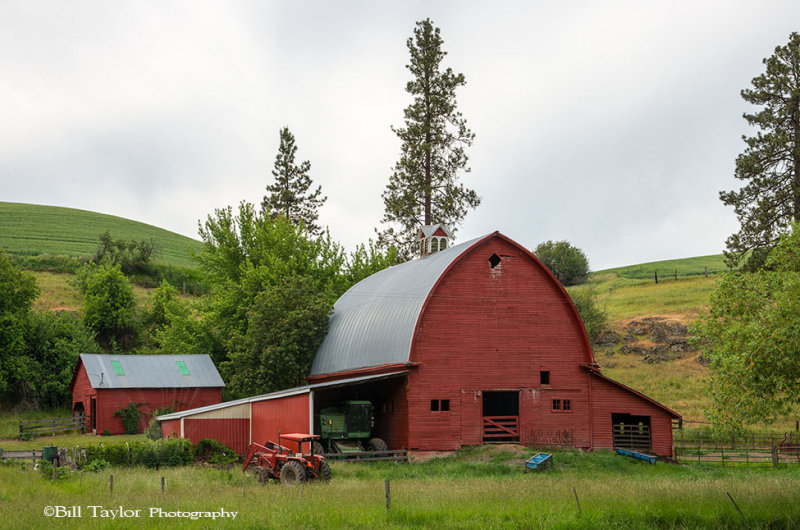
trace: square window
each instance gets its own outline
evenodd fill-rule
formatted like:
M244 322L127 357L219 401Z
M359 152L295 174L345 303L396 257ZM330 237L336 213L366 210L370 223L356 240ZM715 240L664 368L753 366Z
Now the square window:
M561 410L561 400L559 399L554 399L553 401L552 399L552 404L553 410Z
M439 400L431 400L431 411L439 411Z
M449 411L449 399L442 399L440 403L440 410L443 411Z
M566 411L571 410L571 400L567 399L564 399L562 405L563 410Z
M550 372L548 371L540 371L540 384L543 385L549 385L550 383Z

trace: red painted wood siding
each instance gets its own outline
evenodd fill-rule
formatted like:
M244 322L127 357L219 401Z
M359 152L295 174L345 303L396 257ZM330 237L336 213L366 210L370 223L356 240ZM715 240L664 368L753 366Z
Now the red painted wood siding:
M628 414L640 416L650 416L652 449L655 455L672 457L672 415L640 397L598 377L592 377L592 416L594 435L594 447L613 449L612 424L612 413Z
M91 426L91 420L90 416L91 412L90 403L92 396L96 396L96 392L91 386L90 381L81 361L79 359L79 367L74 382L72 392L72 410L74 411L76 403L80 402L83 403L85 414L88 421L87 426Z
M496 235L472 249L445 274L431 296L421 316L410 360L421 365L409 374L409 448L423 450L455 449L464 444L480 443L482 400L481 391L520 390L520 429L523 444L532 429L569 429L577 446L591 446L591 428L588 390L590 376L579 368L582 363L593 362L583 327L564 291L542 265L523 250ZM565 397L573 401L570 413L553 413L551 399ZM450 412L431 412L430 399L450 399ZM550 385L543 387L539 384L539 370L550 371ZM502 261L492 269L488 258L496 253Z
M141 413L139 424L140 433L147 427L155 409L173 408L174 412L220 403L221 401L221 388L160 388L158 389L97 389L97 419L96 432L100 434L107 430L112 434L124 434L124 428L121 418L113 416L116 410L127 407L130 402L140 403L139 409Z
M278 430L285 434L295 432L308 433L310 428L309 407L310 394L305 393L276 399L252 402L251 408L252 428L252 441L263 444L269 441L277 442Z
M215 419L211 418L195 419L188 417L184 419L184 437L196 444L200 440L206 438L215 440L232 448L239 454L245 454L249 447L250 422L249 418L235 418Z

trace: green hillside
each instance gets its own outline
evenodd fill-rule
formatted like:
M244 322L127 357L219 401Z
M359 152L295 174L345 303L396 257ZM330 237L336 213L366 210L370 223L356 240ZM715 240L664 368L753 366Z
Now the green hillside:
M191 268L195 266L189 255L189 249L200 250L202 245L199 241L147 224L110 215L70 208L4 202L0 202L0 248L11 254L31 256L43 254L73 256L92 256L97 248L99 235L108 230L115 239L152 241L155 248L153 262Z
M675 272L679 277L695 276L715 274L729 270L722 254L715 254L688 258L657 261L597 271L592 275L602 275L606 273L614 273L618 278L635 279L653 279L656 271L660 278L674 278Z

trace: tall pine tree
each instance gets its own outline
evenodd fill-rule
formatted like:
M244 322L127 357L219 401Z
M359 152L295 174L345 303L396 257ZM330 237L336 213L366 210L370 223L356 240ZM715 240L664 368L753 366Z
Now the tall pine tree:
M450 68L442 69L441 63L446 54L442 49L442 41L439 28L434 27L430 18L416 23L413 37L408 39L407 44L411 59L407 67L414 77L406 86L406 91L413 96L413 102L404 110L405 126L392 129L402 141L401 156L395 167L383 195L385 211L382 223L391 225L379 234L379 244L385 247L395 245L401 258L410 259L417 232L422 225L442 223L455 233L469 210L481 204L478 195L458 182L460 172L469 172L466 148L472 144L474 135L457 109L455 91L466 83L464 75L454 73Z
M793 32L786 46L778 46L772 56L763 60L767 71L752 80L752 87L741 91L744 101L762 107L759 112L743 114L748 123L760 129L755 136L743 137L748 147L737 159L735 177L748 183L739 190L720 192L720 199L727 205L733 206L741 226L739 232L728 237L726 256L729 265L735 267L742 263L745 270L755 270L762 267L766 256L776 244L781 234L787 232L791 223L800 220L800 34Z
M321 228L316 224L319 216L318 210L328 198L321 194L321 185L312 191L312 181L309 173L311 165L309 161L303 161L300 165L295 164L296 145L294 136L286 126L280 132L280 142L272 173L275 178L274 183L266 187L267 193L262 202L262 211L272 217L282 215L297 226L302 221L310 234L317 236L321 234Z

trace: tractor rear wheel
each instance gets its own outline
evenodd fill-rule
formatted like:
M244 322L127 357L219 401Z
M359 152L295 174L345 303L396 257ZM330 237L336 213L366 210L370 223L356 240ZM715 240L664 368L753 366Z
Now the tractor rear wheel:
M282 484L297 484L306 481L307 476L306 471L302 465L296 461L292 460L285 463L280 472L280 479Z
M326 482L330 481L332 476L330 467L327 461L324 460L320 462L320 466L318 479Z
M367 447L367 451L377 451L375 452L383 451L387 451L388 447L385 441L379 438L373 438L368 441Z
M325 452L323 444L317 441L313 441L312 444L313 453L316 455L322 454Z

